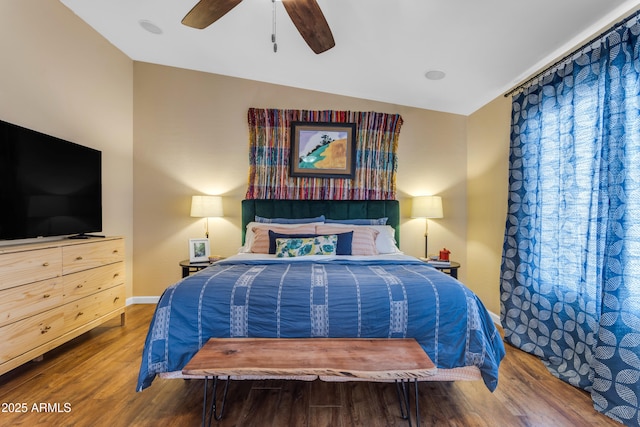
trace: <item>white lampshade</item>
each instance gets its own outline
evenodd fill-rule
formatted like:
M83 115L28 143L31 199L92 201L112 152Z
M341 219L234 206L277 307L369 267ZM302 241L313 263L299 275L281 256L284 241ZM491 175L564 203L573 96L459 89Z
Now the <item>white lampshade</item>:
M222 196L210 196L206 195L204 196L192 196L191 210L190 217L222 217L223 213Z
M412 199L412 205L411 218L443 218L442 200L440 196L419 196Z

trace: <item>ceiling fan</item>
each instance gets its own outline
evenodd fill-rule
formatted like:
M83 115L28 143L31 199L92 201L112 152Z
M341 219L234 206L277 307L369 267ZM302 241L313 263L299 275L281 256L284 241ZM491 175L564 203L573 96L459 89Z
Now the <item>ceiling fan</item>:
M335 46L335 42L328 24L316 0L281 0L289 16L305 41L316 54L324 52ZM204 29L219 19L240 3L243 0L200 0L181 21L183 25L199 29Z

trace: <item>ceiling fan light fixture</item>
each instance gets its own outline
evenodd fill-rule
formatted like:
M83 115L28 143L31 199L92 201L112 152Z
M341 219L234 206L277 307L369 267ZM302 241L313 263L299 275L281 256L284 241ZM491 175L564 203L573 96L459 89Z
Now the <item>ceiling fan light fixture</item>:
M335 41L325 17L316 0L281 0L287 13L300 34L310 48L317 54L321 53L334 47ZM181 21L183 25L198 29L204 29L215 22L239 4L243 0L199 0ZM274 5L275 11L275 0L271 0Z
M153 34L159 35L163 33L162 29L152 22L148 20L143 19L138 21L139 25L145 30Z
M425 73L425 77L430 80L440 80L446 77L446 73L440 70L430 70Z

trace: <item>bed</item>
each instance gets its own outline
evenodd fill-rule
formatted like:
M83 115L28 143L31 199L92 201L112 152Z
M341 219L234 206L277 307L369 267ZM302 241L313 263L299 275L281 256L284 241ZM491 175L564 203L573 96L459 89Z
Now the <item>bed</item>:
M497 387L499 365L505 353L503 342L488 313L479 299L459 281L439 271L416 258L401 253L398 248L400 215L398 201L244 200L242 204L242 248L240 252L168 287L159 300L145 341L137 386L138 392L149 387L157 376L166 378L181 377L181 370L209 338L255 337L260 338L415 338L438 368L436 375L420 379L426 381L481 380L491 392Z

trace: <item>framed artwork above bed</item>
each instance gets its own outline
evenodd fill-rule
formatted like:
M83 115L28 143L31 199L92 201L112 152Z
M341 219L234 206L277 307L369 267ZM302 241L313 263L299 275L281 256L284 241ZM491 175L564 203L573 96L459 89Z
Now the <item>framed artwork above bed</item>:
M340 178L353 179L355 175L356 141L356 123L310 122L292 122L290 128L290 176L297 177Z

